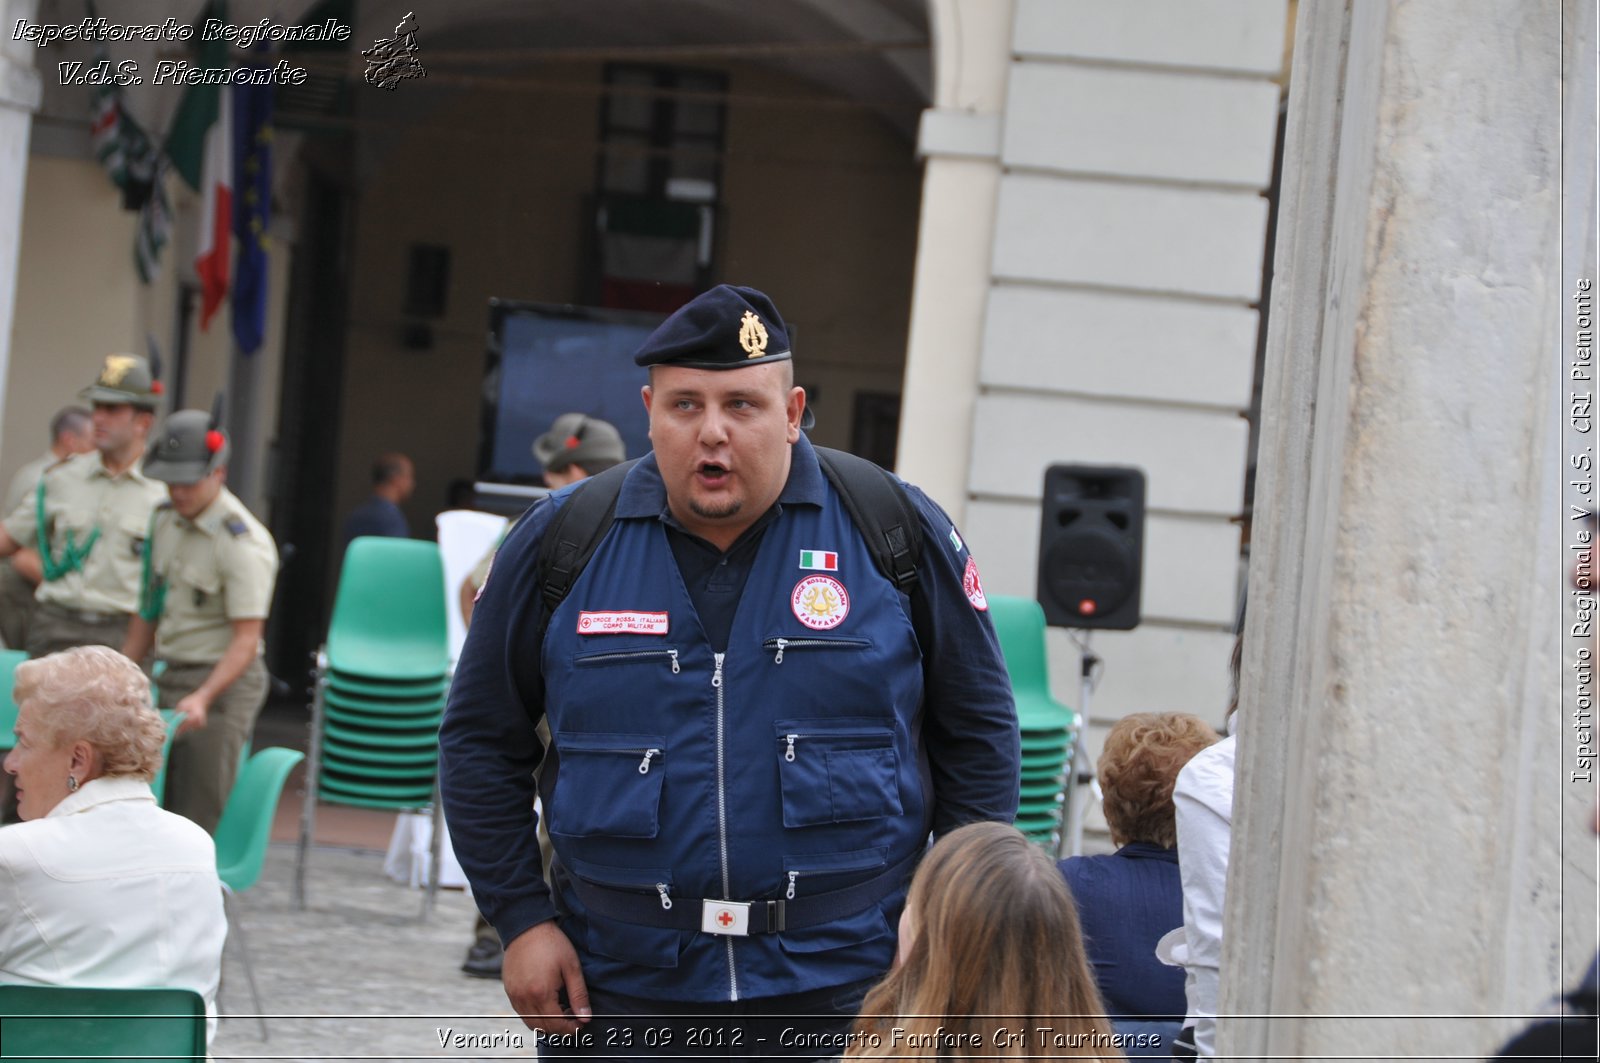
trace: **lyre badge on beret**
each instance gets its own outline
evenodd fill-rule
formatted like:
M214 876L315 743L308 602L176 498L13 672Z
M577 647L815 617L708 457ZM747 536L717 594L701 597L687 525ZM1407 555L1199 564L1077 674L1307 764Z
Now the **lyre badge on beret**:
M739 336L739 343L749 359L764 356L768 342L768 332L758 316L753 311L746 311L743 316Z

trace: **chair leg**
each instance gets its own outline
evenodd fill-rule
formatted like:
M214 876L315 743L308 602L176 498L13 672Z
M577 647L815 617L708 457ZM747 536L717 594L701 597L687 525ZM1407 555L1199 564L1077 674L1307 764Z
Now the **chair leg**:
M324 694L327 684L327 659L324 653L318 652L315 678L309 747L294 886L294 901L298 911L306 908L305 874L309 847L313 839L324 720Z
M256 980L253 971L247 939L242 920L238 914L233 891L224 885L224 903L230 929L237 938L239 946L239 953L244 966L247 981L264 1042L270 1039L264 1015L264 1009Z
M430 840L429 871L424 897L421 918L423 922L428 920L435 906L441 871L444 824L439 783L436 776L431 812L432 831Z

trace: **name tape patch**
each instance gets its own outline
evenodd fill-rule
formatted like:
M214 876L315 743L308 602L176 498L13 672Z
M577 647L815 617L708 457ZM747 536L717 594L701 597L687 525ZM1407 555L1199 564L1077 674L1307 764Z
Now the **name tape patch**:
M576 631L582 635L633 634L666 635L669 631L669 613L665 611L658 612L636 611L584 611L579 614Z

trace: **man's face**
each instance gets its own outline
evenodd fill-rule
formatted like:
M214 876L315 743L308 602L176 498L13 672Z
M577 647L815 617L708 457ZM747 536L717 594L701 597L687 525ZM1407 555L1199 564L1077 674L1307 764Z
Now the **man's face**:
M641 391L651 424L649 433L664 482L671 512L686 529L725 549L776 501L788 477L791 445L797 440L805 399L803 389L792 386L789 363L770 363L720 371L661 365L652 369L651 384Z
M66 454L79 454L94 450L96 445L93 428L92 424L79 429L66 429L57 435L57 445Z
M404 502L411 497L415 489L415 474L414 465L408 461L403 463L401 471L396 480L399 492L399 501Z
M94 447L106 456L122 456L131 448L142 446L153 416L149 411L145 411L125 403L97 403L93 404L92 418Z
M187 520L193 521L216 499L221 490L225 477L225 469L219 468L192 484L168 483L168 492L177 513Z
M570 463L559 470L546 469L543 474L543 478L547 487L552 490L557 490L565 486L579 482L587 478L588 474L582 467L574 463Z

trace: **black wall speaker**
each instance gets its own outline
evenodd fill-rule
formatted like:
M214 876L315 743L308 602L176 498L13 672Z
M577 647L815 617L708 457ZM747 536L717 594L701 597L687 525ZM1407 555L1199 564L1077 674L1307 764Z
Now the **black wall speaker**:
M1144 471L1134 468L1061 464L1049 467L1045 473L1037 587L1037 596L1050 626L1128 630L1139 625L1145 498Z

